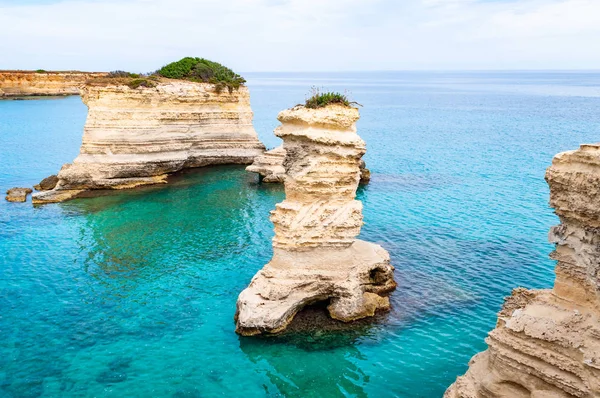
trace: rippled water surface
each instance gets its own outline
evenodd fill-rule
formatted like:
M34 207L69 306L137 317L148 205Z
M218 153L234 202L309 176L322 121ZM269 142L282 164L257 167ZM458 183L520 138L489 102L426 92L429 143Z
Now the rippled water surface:
M503 298L516 286L543 288L552 286L553 277L546 232L557 220L547 205L548 190L542 177L554 154L597 139L600 132L600 73L515 73L252 74L249 78L256 130L269 148L280 144L272 132L278 111L302 101L311 85L350 90L352 97L363 105L358 130L369 146L366 161L373 174L372 182L358 192L365 205L365 222L361 238L380 243L390 252L399 285L392 297L393 311L372 326L349 332L308 333L268 339L240 338L234 332L233 317L237 295L271 256L269 210L284 197L281 186L258 185L255 177L237 166L205 168L173 177L172 184L40 207L0 201L0 397L152 396L161 397L243 396L248 397L439 397L456 376L464 372L472 355L485 348L484 337L493 326ZM87 110L78 97L24 101L0 101L0 189L34 184L76 157Z

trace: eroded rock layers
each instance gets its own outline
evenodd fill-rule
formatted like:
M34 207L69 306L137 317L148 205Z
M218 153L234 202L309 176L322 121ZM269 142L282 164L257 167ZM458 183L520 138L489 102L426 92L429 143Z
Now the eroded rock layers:
M254 159L253 163L246 168L247 171L256 173L260 175L263 182L270 183L283 183L285 179L285 168L282 166L287 152L283 148L283 146L279 146L260 155ZM371 174L367 168L365 162L361 159L359 166L360 170L360 183L369 183Z
M582 145L578 150L561 153L555 157L546 174L546 179L550 187L550 203L562 223L550 230L549 239L557 247L550 257L557 260L555 285L552 290L537 290L515 289L504 305L499 315L497 326L486 339L489 349L471 359L469 371L446 391L446 398L467 397L578 397L595 398L600 397L600 166L600 145Z
M330 106L320 109L308 109L300 106L282 112L277 116L281 124L274 133L283 140L286 199L277 205L271 216L275 231L272 260L256 274L249 286L239 295L236 317L238 333L245 335L280 332L286 328L297 312L307 305L328 300L328 311L332 318L344 321L350 321L374 315L377 310L389 308L388 293L396 287L388 253L378 245L356 239L363 223L361 202L355 199L360 174L359 163L365 151L365 144L356 133L355 123L359 117L357 109L339 106Z
M80 153L72 164L64 165L58 175L58 182L53 190L33 194L34 203L57 202L75 197L85 190L130 188L142 185L165 182L168 174L187 168L219 164L248 164L265 150L252 125L252 114L247 87L243 87L230 93L226 89L218 94L212 84L181 81L168 81L151 88L141 87L134 89L124 85L86 85L82 90L82 99L89 109Z
M79 95L81 87L90 79L98 77L104 77L107 73L73 72L45 72L23 71L0 71L0 97L39 96L74 95Z

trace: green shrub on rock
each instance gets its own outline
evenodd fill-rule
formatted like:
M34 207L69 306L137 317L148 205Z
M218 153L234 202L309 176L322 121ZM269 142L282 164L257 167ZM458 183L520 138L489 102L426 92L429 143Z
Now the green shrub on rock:
M213 83L217 92L221 92L226 87L230 93L235 89L236 90L247 81L244 78L234 72L230 69L218 63L202 58L186 57L178 61L169 64L160 69L156 73L160 76L173 79L182 79L197 82Z
M107 74L108 79L109 78L138 78L141 76L138 74L120 70L115 70L117 71L112 71Z
M313 87L311 90L311 95L305 102L305 108L315 109L325 107L329 105L334 104L349 107L352 105L361 105L356 102L352 102L348 99L347 95L337 92L329 91L321 92L319 88Z
M127 84L130 88L135 89L139 87L156 87L157 83L154 79L146 78L138 78L132 80Z

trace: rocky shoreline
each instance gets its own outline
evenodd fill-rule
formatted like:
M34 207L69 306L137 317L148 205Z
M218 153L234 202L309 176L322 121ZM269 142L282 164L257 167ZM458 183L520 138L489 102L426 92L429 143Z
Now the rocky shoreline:
M97 78L105 77L107 74L103 72L91 72L69 71L60 72L56 71L14 71L0 70L0 99L16 99L20 97L41 96L55 96L80 95L80 89L88 81Z

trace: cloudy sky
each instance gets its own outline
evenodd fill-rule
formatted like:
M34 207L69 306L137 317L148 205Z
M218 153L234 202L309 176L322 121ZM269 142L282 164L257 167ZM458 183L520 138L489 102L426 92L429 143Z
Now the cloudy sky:
M57 69L150 71L184 56L199 56L221 62L240 72L264 71L451 70L512 69L600 69L600 0L0 0L0 69Z

